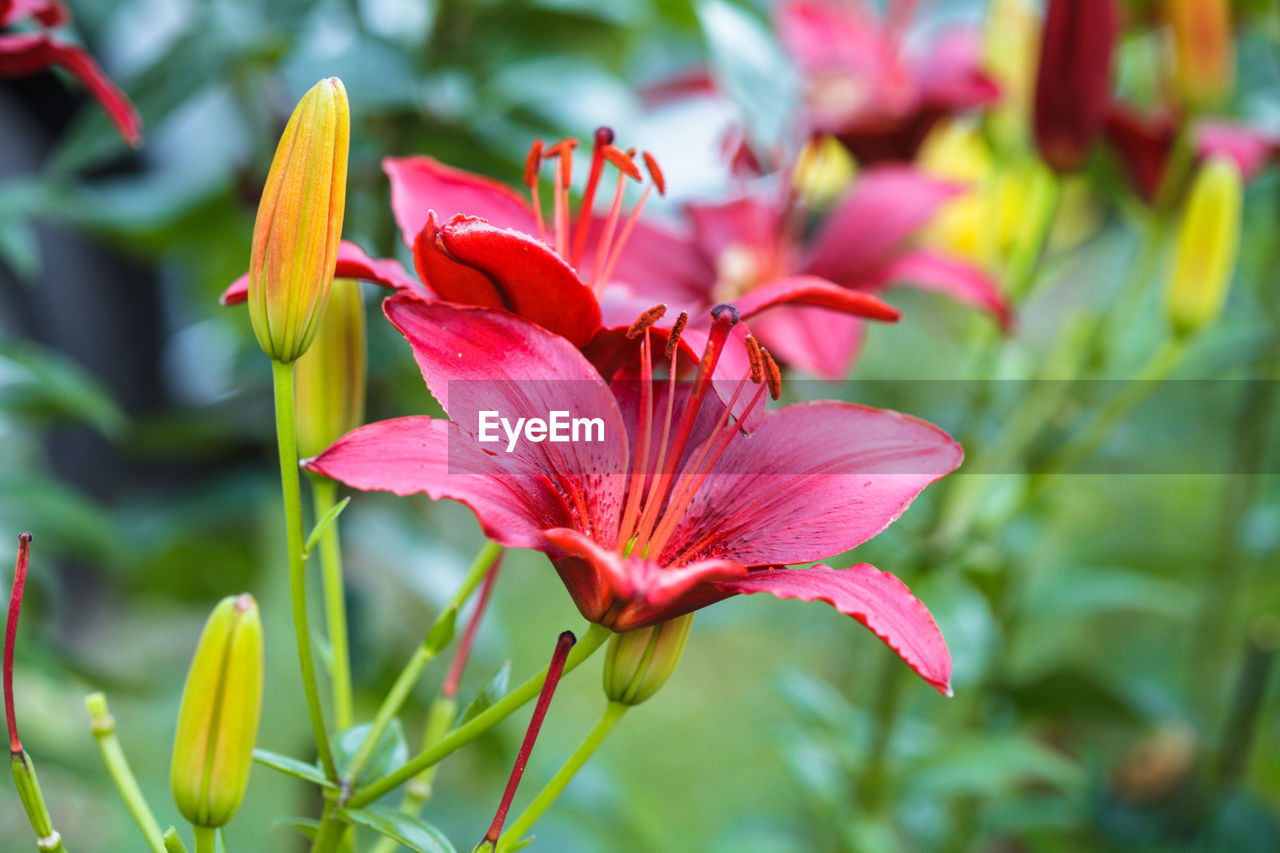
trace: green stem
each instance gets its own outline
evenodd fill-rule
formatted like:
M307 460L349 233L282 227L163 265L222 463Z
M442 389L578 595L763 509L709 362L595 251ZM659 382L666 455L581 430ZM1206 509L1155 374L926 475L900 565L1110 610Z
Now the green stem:
M307 610L305 564L300 485L295 426L294 365L272 360L276 417L284 513L286 526L291 603L300 670L312 729L318 754L327 778L334 781L338 779L323 715L315 671Z
M598 721L564 764L504 833L497 842L496 851L504 853L519 841L560 794L585 763L596 751L630 706L611 701Z
M321 818L321 822L312 846L312 853L330 853L337 850L347 832L348 826L339 816L336 802L333 797L327 795Z
M193 826L195 845L195 853L216 853L216 847L217 829L213 827Z
M357 791L349 800L347 806L354 808L363 806L379 798L474 740L537 696L548 674L549 670L545 667L483 712L449 733L397 770ZM564 673L572 671L603 644L612 633L609 629L593 623L587 632L574 647L566 661Z
M166 853L187 853L187 849L175 827L171 826L164 832L163 839Z
M116 734L116 721L110 713L105 695L99 692L86 697L85 704L91 716L90 729L97 742L111 778L152 853L166 853L166 848L159 825L144 797L132 772Z
M11 752L11 767L16 788L31 826L36 835L36 848L41 853L67 853L60 834L52 825L52 820L39 784L34 763L27 752L21 750L17 752Z
M458 708L456 700L452 697L442 695L436 698L429 707L422 739L423 748L434 745L445 735L456 720ZM408 783L400 808L401 812L415 818L431 798L433 781L439 765L433 765L422 772ZM387 837L382 837L374 847L371 853L395 853L399 848L398 843Z
M319 547L328 636L332 657L332 686L335 725L340 732L352 727L354 720L352 684L342 556L337 522L329 525L320 539ZM334 480L315 475L311 480L315 518L320 519L335 505L337 498L337 485Z
M462 584L445 607L426 637L405 666L377 712L369 731L343 775L344 787L349 789L356 784L390 723L404 704L428 663L435 658L444 644L438 642L436 628L443 619L452 619L473 593L503 551L502 546L487 541L474 560Z

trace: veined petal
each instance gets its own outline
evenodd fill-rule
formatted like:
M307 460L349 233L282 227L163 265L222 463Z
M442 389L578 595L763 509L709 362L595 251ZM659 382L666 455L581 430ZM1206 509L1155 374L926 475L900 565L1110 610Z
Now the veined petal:
M393 213L405 244L411 247L426 223L430 211L435 211L438 221L447 221L457 214L480 216L498 228L511 228L528 233L534 233L536 226L531 210L525 200L509 187L484 176L448 166L428 156L412 156L404 158L384 158L382 167L390 182Z
M701 484L658 560L664 564L707 559L729 559L749 566L798 564L822 559L848 551L879 533L904 512L909 504L930 483L958 467L964 455L959 445L937 426L897 413L832 400L790 405L767 413L749 435L735 438L708 477Z
M711 559L674 567L662 567L649 560L634 556L624 557L611 548L602 547L590 537L571 528L545 531L547 542L561 553L552 555L558 572L584 617L619 632L637 629L685 614L719 601L731 594L718 587L716 583L746 577L747 568L730 560Z
M951 661L947 646L931 614L900 579L865 563L843 570L836 570L822 565L806 570L771 570L754 572L742 579L717 582L718 588L731 593L768 593L777 597L808 601L821 600L861 622L892 649L923 678L945 696L950 696Z
M957 185L927 177L912 168L897 166L883 166L865 172L854 184L852 189L825 221L810 246L804 271L843 285L856 286L860 280L875 273L878 267L891 260L909 238L932 218L942 204L962 190Z
M567 340L506 311L421 300L397 294L383 305L388 318L407 338L428 387L478 451L492 454L500 466L512 465L517 477L523 477L521 465L546 477L574 508L575 526L609 544L615 536L628 464L627 432L613 394L588 361ZM541 440L520 432L520 418L548 420L558 411L570 418L599 419L600 428L588 427L591 440L561 441L544 434ZM503 417L521 437L512 442L504 427L481 428L481 420L491 423Z
M367 281L397 290L409 292L423 298L431 298L432 294L420 283L407 274L399 262L393 259L372 259L357 245L348 241L341 241L338 246L335 268L335 278L353 278ZM224 305L233 305L246 301L248 289L248 274L246 273L234 281L222 294L219 301Z
M889 322L896 322L902 316L897 309L869 293L840 286L819 277L802 275L775 280L757 288L732 301L745 319L772 308L784 305L816 307L854 316Z
M1005 330L1009 329L1013 323L1012 308L997 283L988 275L973 265L926 250L917 250L901 256L890 263L880 273L877 281L885 283L897 282L923 290L944 293L962 303L978 307L988 311Z
M41 72L53 64L63 67L80 81L98 101L125 141L135 148L141 143L141 120L134 106L88 53L81 48L61 41L42 33L15 33L0 35L0 76L24 76Z
M505 461L499 464L493 457L472 450L473 444L453 422L417 416L371 423L348 433L317 457L306 462L306 469L362 490L389 491L401 496L423 492L435 500L447 498L462 502L473 510L489 538L508 547L544 548L541 529L573 524L571 510L546 477L522 465Z
M467 266L487 278L505 308L565 338L578 347L584 346L601 326L600 307L592 291L563 259L544 243L525 233L497 227L477 217L456 216L440 227L436 243L453 261ZM451 277L440 285L457 291L454 296L448 296L428 282L443 298L466 303L466 297L472 292L486 299L476 303L491 306L492 295L475 288L476 280Z

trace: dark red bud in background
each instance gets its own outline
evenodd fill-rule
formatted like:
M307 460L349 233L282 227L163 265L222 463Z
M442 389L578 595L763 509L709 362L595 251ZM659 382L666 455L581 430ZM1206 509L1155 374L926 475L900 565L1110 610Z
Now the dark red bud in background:
M1115 0L1049 0L1043 32L1034 103L1034 129L1037 146L1044 161L1057 171L1064 172L1079 169L1100 131L1108 103L1111 65L1118 24Z

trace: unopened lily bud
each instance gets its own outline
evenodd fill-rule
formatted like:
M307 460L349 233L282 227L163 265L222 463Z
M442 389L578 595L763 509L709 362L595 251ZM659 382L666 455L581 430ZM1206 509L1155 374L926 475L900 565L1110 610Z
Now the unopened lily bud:
M244 594L223 599L212 613L201 636L183 692L172 759L171 783L175 801L182 815L197 827L219 827L228 823L238 809L248 781L259 720L263 685L263 637L259 611L252 596Z
M1233 85L1235 57L1230 4L1229 0L1167 0L1166 12L1173 35L1175 59L1174 88L1183 103L1192 108L1211 106L1226 96Z
M1066 172L1079 168L1101 130L1109 98L1110 73L1118 24L1115 0L1049 0L1042 36L1034 102L1034 130L1037 146L1044 161L1057 171Z
M1186 336L1203 328L1217 319L1226 300L1237 256L1242 214L1242 177L1236 162L1224 157L1214 157L1201 166L1193 180L1178 228L1174 262L1166 296L1166 305L1170 322L1176 335Z
M654 695L667 682L680 660L693 620L693 612L659 624L613 635L608 647L604 669L604 691L611 701L627 705L638 705Z
M328 306L320 320L318 331L312 345L298 361L295 370L297 440L299 452L305 459L318 455L344 434L361 425L364 417L366 378L365 310L358 282L351 279L336 279L333 284Z
M349 138L349 106L344 86L336 77L319 81L299 102L282 135L266 181L255 224L250 264L248 301L251 323L261 347L273 360L286 363L296 360L311 345L328 299L344 217Z

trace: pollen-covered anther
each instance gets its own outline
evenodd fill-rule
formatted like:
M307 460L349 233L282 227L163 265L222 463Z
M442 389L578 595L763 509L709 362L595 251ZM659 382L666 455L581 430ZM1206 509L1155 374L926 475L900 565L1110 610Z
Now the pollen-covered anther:
M646 168L654 185L658 191L659 195L665 196L665 177L655 157L645 150L642 155Z
M781 373L777 363L767 349L762 346L759 347L763 362L769 390L770 398L776 401L780 398L781 388Z
M749 358L751 371L750 376L752 382L756 384L760 384L764 377L764 367L761 352L761 348L753 336L749 335L745 339L745 344Z
M608 161L628 177L638 182L644 178L634 160L634 150L625 152L612 145L602 147L602 154Z
M672 359L679 345L681 335L688 321L689 317L687 312L682 311L677 318L669 334L664 355L666 359Z
M658 304L647 310L629 327L626 333L627 339L633 339L637 337L659 320L665 315L667 308L666 304Z
M527 155L524 173L524 184L531 189L536 186L540 169L543 161L544 143L540 138L533 142Z
M559 158L558 166L560 178L564 187L571 186L573 153L579 142L573 138L564 138L545 149L545 157L549 159L553 157Z

